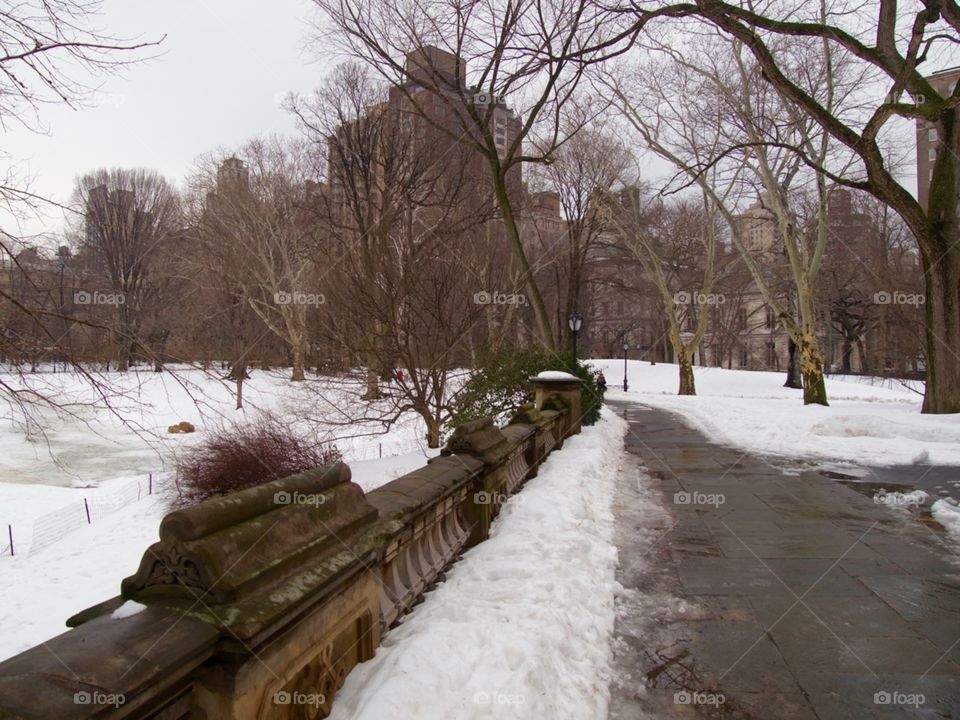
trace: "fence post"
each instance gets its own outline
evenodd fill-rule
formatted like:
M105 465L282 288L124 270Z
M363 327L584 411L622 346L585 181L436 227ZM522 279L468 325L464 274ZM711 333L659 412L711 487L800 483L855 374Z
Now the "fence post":
M91 520L89 507L88 503L87 498L84 498L84 502L86 515L88 523L89 524L91 524Z
M148 494L152 495L152 473L149 473L148 482L149 490Z
M378 443L379 458L382 459L383 455L382 454L382 443Z
M12 525L8 523L8 531L10 548L10 552L11 556L14 556L15 552L14 548L14 544L12 530Z

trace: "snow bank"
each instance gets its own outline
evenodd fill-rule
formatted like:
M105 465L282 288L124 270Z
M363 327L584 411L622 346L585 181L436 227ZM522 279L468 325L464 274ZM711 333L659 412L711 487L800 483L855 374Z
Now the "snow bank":
M674 364L628 361L629 392L623 393L613 381L607 392L609 399L629 399L680 414L694 427L705 433L711 440L756 453L874 465L915 464L960 464L960 415L920 415L922 397L913 386L867 378L827 378L828 407L802 404L802 391L783 387L784 373L739 371L698 367L694 368L697 396L677 396L678 368ZM623 375L623 360L593 360L589 362L611 378Z
M508 502L492 529L490 539L469 551L448 573L447 577L402 624L389 633L374 659L355 668L338 694L331 716L334 720L395 717L444 720L498 717L523 718L607 718L610 641L613 629L616 557L611 506L627 423L605 408L602 421L570 440L542 466L539 476Z
M956 539L960 541L960 506L957 501L951 498L945 498L935 501L931 508L931 512L934 518Z

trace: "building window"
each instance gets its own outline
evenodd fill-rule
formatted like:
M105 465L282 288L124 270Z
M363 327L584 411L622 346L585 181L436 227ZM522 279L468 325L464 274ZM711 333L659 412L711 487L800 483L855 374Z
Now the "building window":
M928 152L928 159L931 161L935 161L936 157L936 151L934 148L930 148Z
M937 141L938 135L936 128L930 128L927 133L928 141L933 142Z

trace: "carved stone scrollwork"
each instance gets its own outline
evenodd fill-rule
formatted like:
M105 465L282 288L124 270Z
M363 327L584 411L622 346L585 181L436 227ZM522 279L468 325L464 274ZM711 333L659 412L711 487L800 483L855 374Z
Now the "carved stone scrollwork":
M181 553L176 546L159 547L151 548L148 552L153 559L153 563L145 583L145 587L158 586L172 586L181 585L198 589L201 594L210 590L209 583L205 582L199 563L195 560Z

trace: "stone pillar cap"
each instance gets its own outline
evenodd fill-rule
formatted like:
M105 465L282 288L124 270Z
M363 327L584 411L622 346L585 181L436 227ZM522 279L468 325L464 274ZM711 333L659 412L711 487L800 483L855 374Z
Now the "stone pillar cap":
M570 373L563 371L543 371L529 380L532 382L560 382L567 383L571 382L582 383L581 379Z

